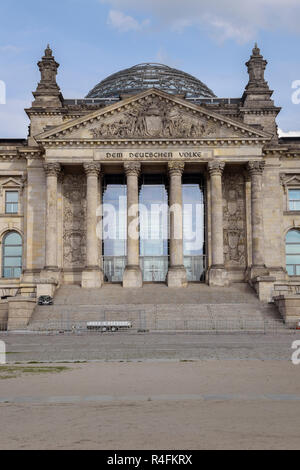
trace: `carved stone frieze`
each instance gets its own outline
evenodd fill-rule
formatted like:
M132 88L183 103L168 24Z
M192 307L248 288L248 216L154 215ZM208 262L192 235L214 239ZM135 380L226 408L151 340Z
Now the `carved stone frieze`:
M220 124L212 119L201 118L188 110L174 103L163 100L158 97L148 97L144 99L134 103L117 118L118 119L104 116L97 126L91 127L90 132L92 138L153 138L157 137L166 138L207 138L233 135L232 129L230 130L224 125L220 133Z
M245 200L245 190L244 177L242 173L226 171L223 176L223 216L224 238L224 256L226 265L232 267L246 267L246 224L245 209L246 205Z
M67 174L64 179L63 186L63 193L64 207L63 216L64 220L63 229L63 250L64 268L70 268L83 267L85 263L86 247L86 232L85 228L86 210L86 179L84 175L73 175Z

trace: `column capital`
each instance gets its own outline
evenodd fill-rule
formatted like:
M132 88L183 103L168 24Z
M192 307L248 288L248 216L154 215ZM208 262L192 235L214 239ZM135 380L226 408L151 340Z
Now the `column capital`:
M175 162L168 162L168 171L170 176L174 175L178 175L181 176L183 172L185 167L185 163L183 162L179 162L173 161Z
M208 163L208 170L210 175L218 175L222 176L225 166L225 162L218 160L214 160Z
M139 162L125 162L124 165L124 170L126 174L126 176L139 176L139 175L141 171L141 163Z
M99 176L101 170L101 166L99 163L93 162L88 162L83 164L84 170L86 174L87 175Z
M45 163L44 165L44 169L47 176L57 176L60 174L61 170L61 165L58 163Z
M247 167L248 170L251 176L254 175L262 175L265 167L265 161L261 160L257 161L249 161Z

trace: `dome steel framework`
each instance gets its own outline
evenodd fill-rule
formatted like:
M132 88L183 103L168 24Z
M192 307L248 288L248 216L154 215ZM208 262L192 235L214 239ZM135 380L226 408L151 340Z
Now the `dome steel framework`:
M95 86L85 98L117 98L121 95L132 94L136 94L151 88L156 88L169 93L183 95L190 97L213 98L217 96L201 81L189 74L162 64L150 63L143 63L120 71L108 77Z

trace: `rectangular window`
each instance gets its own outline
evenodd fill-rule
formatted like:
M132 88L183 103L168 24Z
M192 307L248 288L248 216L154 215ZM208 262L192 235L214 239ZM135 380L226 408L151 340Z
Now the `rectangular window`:
M292 211L300 211L300 189L290 189L289 192L289 210Z
M19 195L18 191L6 191L5 198L5 212L8 214L17 214L19 209Z

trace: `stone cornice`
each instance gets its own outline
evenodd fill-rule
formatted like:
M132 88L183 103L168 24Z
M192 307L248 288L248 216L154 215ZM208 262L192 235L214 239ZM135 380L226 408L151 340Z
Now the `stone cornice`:
M44 150L44 149L39 147L37 148L31 147L33 148L28 147L26 148L18 149L18 152L19 154L27 159L39 159L43 158Z
M41 140L40 143L46 148L64 147L81 148L105 146L112 146L116 147L121 146L134 146L134 145L151 147L152 146L160 147L167 146L214 146L212 147L221 146L230 146L230 147L255 145L262 146L266 144L266 139L258 138L247 139L231 138L225 138L217 139L212 139L137 139L133 140L129 139L118 139L114 140L108 139L68 139L46 140Z

